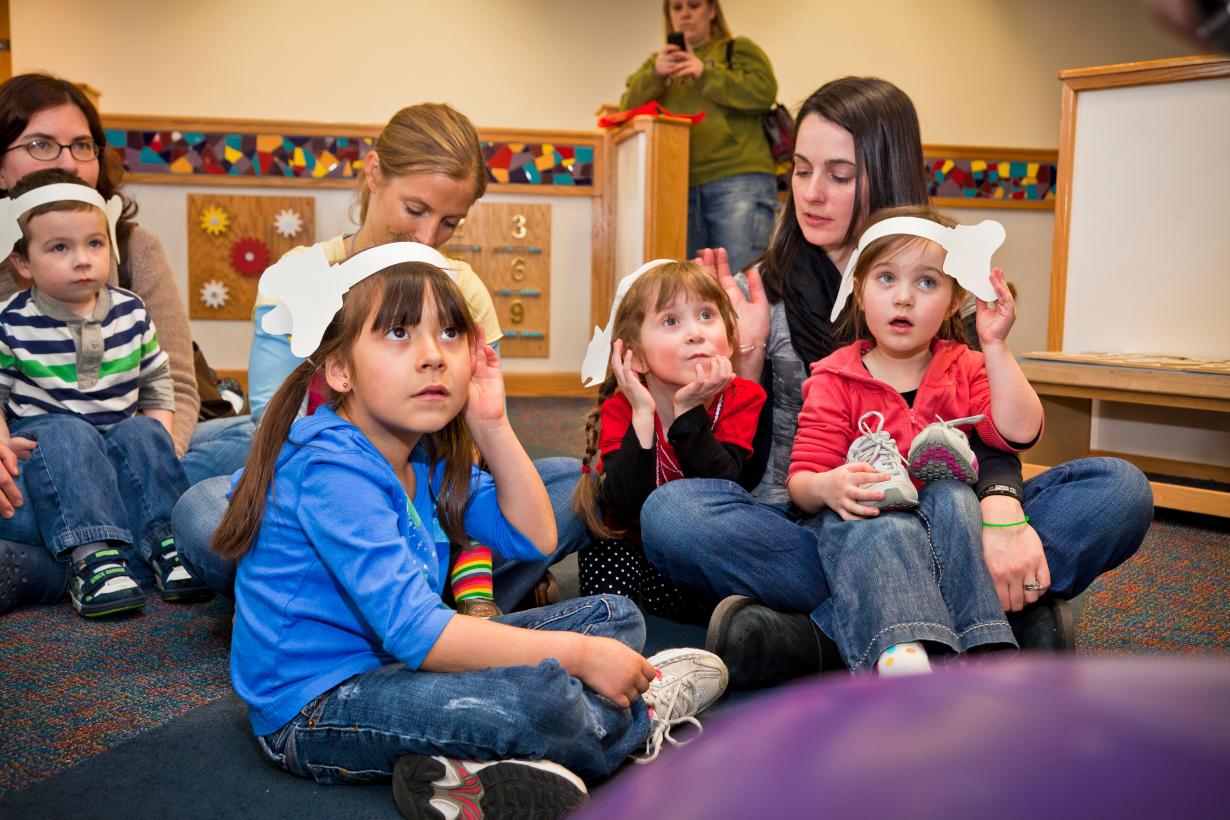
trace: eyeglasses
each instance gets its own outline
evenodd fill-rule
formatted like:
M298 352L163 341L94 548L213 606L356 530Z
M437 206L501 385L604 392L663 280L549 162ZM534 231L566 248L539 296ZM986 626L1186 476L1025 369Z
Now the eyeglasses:
M36 138L27 142L7 147L6 152L22 148L34 159L40 161L51 161L57 159L64 149L68 149L72 157L79 162L87 162L95 160L103 149L91 139L78 139L67 145L51 140Z

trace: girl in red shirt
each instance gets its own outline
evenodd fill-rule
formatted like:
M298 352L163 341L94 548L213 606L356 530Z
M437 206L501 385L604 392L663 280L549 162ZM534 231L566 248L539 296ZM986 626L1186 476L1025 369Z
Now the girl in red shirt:
M990 256L1003 240L1002 228L993 222L967 229L926 206L906 206L873 214L847 270L833 313L841 311L845 293L853 292L855 303L844 319L847 334L859 340L815 363L803 388L804 400L787 483L792 503L807 513L859 524L824 526L816 533L833 603L820 626L836 640L848 665L855 670L875 660L881 672L929 669L924 642L953 651L1014 642L981 555L981 523L973 490L952 486L917 492L913 483L948 478L971 482L976 479L976 464L959 426L975 424L982 441L1005 450L1025 450L1041 435L1042 405L1007 347L1006 337L1015 319L1015 306L1000 269L990 269ZM893 554L881 558L908 564L907 554L923 557L905 577L908 589L885 589L885 567L860 546L858 561L849 557L871 533L864 520L883 514L923 523L877 539ZM953 275L979 295L976 323L982 353L964 346L957 313L964 294ZM1046 577L1031 579L1038 589L1050 584ZM940 514L950 517L945 527L937 523ZM953 513L968 506L970 514Z
M639 539L639 511L645 499L657 486L681 478L724 478L736 482L749 455L766 392L759 384L734 376L731 361L738 348L736 318L727 294L704 269L690 262L659 261L644 267L621 284L607 338L614 340L610 372L601 385L597 406L587 417L587 447L573 506L596 537L595 544L578 554L581 594L597 594L597 590L626 595L650 612L679 620L704 622L712 606L683 594L646 561Z

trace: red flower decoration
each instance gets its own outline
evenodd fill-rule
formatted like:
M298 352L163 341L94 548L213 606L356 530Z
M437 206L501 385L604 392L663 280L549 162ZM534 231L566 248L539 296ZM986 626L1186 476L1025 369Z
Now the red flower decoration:
M260 276L269 265L269 252L265 243L258 238L249 236L238 240L232 245L230 255L232 265L236 271L242 275L251 277Z

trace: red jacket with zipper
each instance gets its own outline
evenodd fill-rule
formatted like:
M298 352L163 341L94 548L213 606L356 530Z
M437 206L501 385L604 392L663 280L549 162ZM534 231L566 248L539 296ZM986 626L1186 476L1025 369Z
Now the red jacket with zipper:
M869 410L884 414L884 427L894 439L904 458L916 434L939 418L950 420L984 413L986 418L977 424L961 426L968 435L972 427L986 444L1009 452L1019 449L997 432L991 415L990 394L983 354L957 342L936 339L932 344L932 359L920 383L912 408L895 388L870 376L861 359L874 345L866 339L840 349L811 366L811 376L803 383L803 402L787 480L799 472L825 472L844 464L849 447L860 434L857 421Z

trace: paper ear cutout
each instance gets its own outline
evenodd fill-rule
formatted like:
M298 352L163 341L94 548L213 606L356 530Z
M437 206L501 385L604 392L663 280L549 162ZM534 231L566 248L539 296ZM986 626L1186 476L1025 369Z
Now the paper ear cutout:
M993 302L997 298L990 282L991 258L1005 240L1006 232L999 222L987 219L975 226L959 225L952 229L923 218L902 216L886 219L873 225L863 233L847 264L830 316L830 322L836 320L852 291L854 271L861 252L872 242L889 235L914 235L936 242L947 250L942 272L952 277L964 288L985 302Z
M588 387L600 385L605 378L610 361L614 320L619 307L632 284L646 272L654 268L675 261L667 259L657 259L645 264L632 273L624 277L618 284L606 327L602 328L595 326L593 335L588 345L581 367L582 385Z
M0 259L7 258L23 235L18 220L25 213L41 205L61 201L79 201L98 207L107 218L111 246L117 265L120 260L116 229L117 222L123 209L123 201L119 195L114 195L107 201L94 188L73 183L54 183L33 189L14 199L6 198L0 199Z
M291 350L298 358L306 358L318 347L327 327L342 306L345 293L360 281L374 273L403 262L421 262L437 267L456 281L456 275L443 255L429 246L411 242L397 242L377 246L361 252L337 265L331 266L322 247L318 245L288 253L263 273L258 288L261 296L277 303L262 319L262 329L276 335L290 335Z

